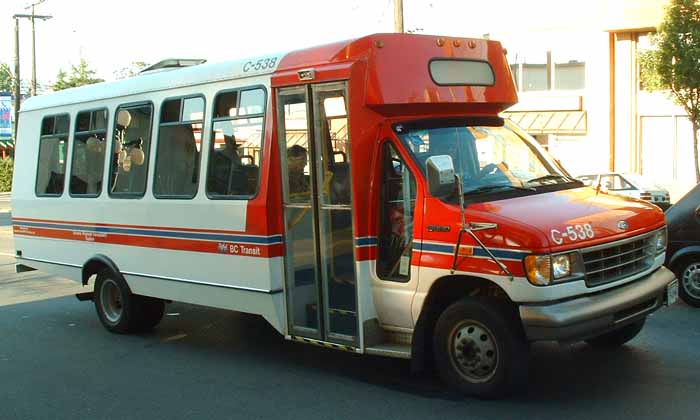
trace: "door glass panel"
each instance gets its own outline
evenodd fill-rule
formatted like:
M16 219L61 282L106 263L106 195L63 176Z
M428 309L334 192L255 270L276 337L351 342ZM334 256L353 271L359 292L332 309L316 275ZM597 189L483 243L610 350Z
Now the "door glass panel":
M354 240L350 175L350 155L345 88L344 83L282 89L278 97L279 135L283 184L283 200L285 220L287 306L292 334L345 344L355 344L357 333L357 298L355 274ZM309 107L307 100L309 93L313 99Z
M319 223L321 262L324 295L326 304L326 332L329 338L341 341L353 341L357 331L355 267L351 197L350 150L345 89L343 85L335 85L331 86L314 86L314 104L316 155L319 168L317 172L319 191Z
M410 277L410 267L412 251L413 222L416 194L416 181L402 159L390 143L385 143L383 148L382 163L382 182L380 202L380 217L378 242L377 273L380 278L388 280L407 282Z
M307 122L307 104L305 89L296 89L279 94L279 114L281 160L284 183L284 209L286 228L286 271L287 301L291 328L296 334L319 338L319 289L312 193L311 176L309 161L310 140Z
M347 117L343 90L335 90L326 92L315 92L315 98L318 108L316 115L317 133L316 137L319 144L319 157L321 169L319 173L319 180L318 184L321 188L320 201L321 205L325 204L342 205L350 205L350 161Z

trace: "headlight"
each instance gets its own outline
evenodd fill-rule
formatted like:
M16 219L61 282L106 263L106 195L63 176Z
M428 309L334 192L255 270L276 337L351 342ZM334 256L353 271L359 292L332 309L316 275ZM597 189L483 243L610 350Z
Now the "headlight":
M555 280L565 277L569 276L571 273L571 262L569 254L560 254L552 257L552 275Z
M667 244L667 229L665 228L656 233L654 242L656 247L656 255L658 255L664 252L665 252Z
M581 258L579 252L571 252L569 253L552 255L531 255L526 257L524 261L526 274L530 283L537 286L544 286L559 282L568 281L578 277L583 271Z
M550 284L551 280L551 259L549 255L543 256L530 255L525 258L525 265L527 277L528 279L533 285L542 286Z

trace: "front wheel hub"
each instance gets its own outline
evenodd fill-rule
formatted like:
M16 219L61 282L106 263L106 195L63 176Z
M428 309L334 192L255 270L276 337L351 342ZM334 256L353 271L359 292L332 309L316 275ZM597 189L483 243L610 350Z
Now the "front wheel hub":
M452 364L461 375L470 382L484 382L489 380L494 375L498 362L498 348L493 335L489 329L477 321L471 320L465 320L457 325L453 330L450 336L450 350Z
M700 263L693 263L687 267L683 274L682 283L685 290L690 296L696 299L700 299Z

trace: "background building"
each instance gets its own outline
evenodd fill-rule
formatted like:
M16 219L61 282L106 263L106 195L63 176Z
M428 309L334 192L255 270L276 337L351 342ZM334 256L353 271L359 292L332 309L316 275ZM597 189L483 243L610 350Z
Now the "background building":
M667 0L640 0L588 1L583 9L580 2L563 0L550 5L545 14L540 7L522 11L519 24L497 29L486 35L502 42L508 50L508 57L519 91L520 103L508 110L507 116L525 128L574 174L579 174L609 171L641 173L658 184L668 188L673 202L695 184L692 145L692 127L683 109L677 106L662 92L645 92L640 84L638 52L649 47L649 36L663 20Z

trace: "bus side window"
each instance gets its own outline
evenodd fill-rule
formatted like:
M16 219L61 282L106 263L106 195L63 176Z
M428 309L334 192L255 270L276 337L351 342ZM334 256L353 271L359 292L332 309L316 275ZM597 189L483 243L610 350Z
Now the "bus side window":
M154 196L158 198L193 198L197 193L202 130L204 110L204 97L198 96L168 100L164 102L162 107L156 155L154 184L153 189Z
M39 146L36 183L35 188L35 192L37 196L60 196L63 192L64 188L66 163L67 145L70 121L69 116L65 115L47 116L42 121L41 136L39 142Z
M117 109L115 116L115 129L112 150L110 185L110 195L116 198L125 197L144 196L146 188L151 134L153 107L151 103L147 104L122 106Z
M96 197L101 193L106 148L107 128L107 117L108 113L106 109L91 111L85 111L77 114L73 143L73 147L71 163L69 192L73 196Z
M380 204L380 214L378 238L378 251L376 269L378 276L385 280L404 282L409 281L412 249L413 225L416 196L416 183L415 179L403 160L390 142L385 142L382 148L382 174Z
M210 151L206 187L207 194L212 198L247 198L257 194L264 127L265 91L260 88L244 90L229 91L218 94L215 99Z

